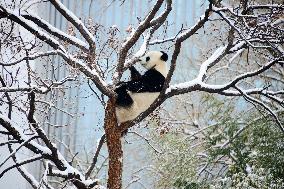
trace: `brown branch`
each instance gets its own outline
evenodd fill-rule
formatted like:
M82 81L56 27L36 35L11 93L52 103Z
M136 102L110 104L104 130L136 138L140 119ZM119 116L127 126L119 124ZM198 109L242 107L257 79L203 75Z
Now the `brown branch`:
M109 97L115 96L115 93L110 89L108 87L104 80L97 74L99 73L94 72L88 67L83 63L82 64L80 63L74 58L60 51L59 54L66 62L68 64L72 67L75 68L79 69L86 77L93 81L97 88L104 94Z
M8 131L11 136L13 136L14 139L20 141L24 141L22 137L21 136L21 135L18 130L13 127L8 120L4 119L1 116L0 119L0 125L1 125ZM25 145L24 146L28 148L28 149L37 154L43 154L43 152L39 149L29 143L25 143Z
M194 34L202 27L203 27L206 22L207 22L210 15L210 13L212 10L212 4L210 1L209 5L210 6L206 9L204 14L196 24L190 29L182 33L177 39L176 44L175 42L175 47L171 60L171 64L169 72L166 79L162 93L166 93L165 92L168 87L174 72L176 67L176 63L178 55L179 55L182 42L189 38L190 37Z
M152 27L148 34L147 35L144 39L143 45L147 47L150 43L152 36L160 27L165 21L167 18L167 17L172 9L172 0L167 0L167 5L163 13L159 16L153 20L151 21L150 26ZM137 62L139 57L134 56L134 57L127 61L126 62L122 71L123 72L129 68L130 67Z
M246 78L252 77L260 74L264 72L270 68L284 58L282 57L275 59L267 63L260 68L251 72L245 73L236 77L236 78L229 83L228 84L227 83L225 87L221 88L222 91L230 88L231 87L235 86L238 82Z

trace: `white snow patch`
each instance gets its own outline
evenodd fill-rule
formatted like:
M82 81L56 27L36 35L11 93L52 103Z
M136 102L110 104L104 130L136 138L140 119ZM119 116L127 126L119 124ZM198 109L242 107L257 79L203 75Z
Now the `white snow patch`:
M229 59L229 61L230 63L234 61L234 59L240 55L245 49L241 49L239 50L234 54L232 58Z

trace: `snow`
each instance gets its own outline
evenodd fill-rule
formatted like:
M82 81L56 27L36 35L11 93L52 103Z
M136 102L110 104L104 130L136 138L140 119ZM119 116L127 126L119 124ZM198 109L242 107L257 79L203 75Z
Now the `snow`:
M199 81L196 79L186 82L172 85L166 90L166 94L171 92L172 90L181 89L185 89L193 86L199 84Z
M97 149L103 136L101 136L101 137L97 139L96 144L96 149Z
M172 85L166 90L166 94L167 93L171 92L171 90L180 89L186 89L194 86L195 85L200 85L201 87L213 89L219 89L225 87L225 85L211 85L204 83L203 82L203 77L205 76L208 69L224 52L226 50L227 46L221 46L223 47L219 47L206 61L202 63L197 78L194 79L190 81L178 84Z
M211 56L212 57L210 57L204 62L202 64L199 71L199 75L197 77L198 80L202 81L204 76L205 74L206 76L206 73L211 64L215 62L224 52L226 50L227 46L223 46L219 47Z
M39 34L37 35L39 35L45 38L58 46L59 49L64 49L63 46L61 46L59 42L50 36L45 33L46 32L41 31L37 25L32 22L25 19L24 17L20 16L19 15L19 11L17 10L12 11L8 9L5 10L10 14L15 16L29 27L33 30Z
M100 83L101 86L102 84L105 88L107 85L107 84L99 75L97 71L94 70L96 69L91 70L88 66L81 61L75 58L71 55L65 53L59 52L59 54L67 59L68 59L79 66L78 68L84 73L86 74L84 75L87 75L86 72L90 73L90 74L96 78L97 78ZM72 65L75 66L76 68L76 65Z
M88 186L96 182L97 183L101 180L97 179L93 179L95 180L89 179L88 180L84 180L83 183L87 186ZM95 188L100 186L96 186L93 188Z
M27 176L25 177L27 177L31 180L33 184L39 188L40 186L38 182L34 177L34 176L27 171L23 166L20 166L21 171Z
M215 85L211 84L201 83L201 87L215 90L223 89L224 88L228 86L225 84L221 84L217 85L219 84Z
M144 39L143 43L140 48L136 53L134 56L138 58L139 57L143 56L145 54L147 47L147 45L149 41L151 35L149 34L151 33L147 33L147 34Z
M58 169L59 174L67 175L70 174L75 174L80 176L80 180L84 181L85 179L81 173L82 172L80 172L69 164L63 156L59 151L57 151L58 157L59 160L63 163L66 168L64 171L59 171Z
M30 136L32 137L28 139L23 142L15 149L10 153L8 157L3 160L0 164L0 168L1 167L13 156L19 151L21 147L22 147L27 143L30 141L33 136Z
M126 38L125 42L122 44L122 48L124 48L126 45L132 38L136 31L133 27L131 30L131 31L130 35Z
M248 93L248 94L252 92L259 92L263 91L263 88L255 88L253 89L243 90L243 92ZM225 90L222 92L229 94L233 94L237 95L240 94L239 91L235 90Z
M29 14L34 17L47 26L50 31L54 33L57 33L62 36L66 38L71 41L72 41L80 46L81 46L87 49L89 48L87 44L79 39L73 36L69 35L54 27L47 22L43 19L37 16L30 13Z
M29 141L30 137L32 136L27 137L24 133L24 132L21 127L18 126L17 123L14 122L8 118L0 114L0 119L1 119L10 124L19 134L21 138L25 141L28 141L30 142L28 143L32 145L33 145L33 146L41 151L45 154L50 154L48 155L52 154L50 149L41 145L36 142L32 141ZM24 142L21 144L26 143Z
M229 59L229 61L230 63L234 61L234 59L238 57L245 49L239 49L233 56L233 57Z
M84 30L84 31L93 42L95 42L95 38L94 37L85 26L79 18L75 15L74 14L74 13L67 9L60 1L56 1L56 2L62 11L64 11L67 15L71 17L74 22Z

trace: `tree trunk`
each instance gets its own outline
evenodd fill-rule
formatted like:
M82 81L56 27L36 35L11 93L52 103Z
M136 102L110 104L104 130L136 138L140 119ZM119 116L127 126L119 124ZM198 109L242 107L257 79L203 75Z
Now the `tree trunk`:
M123 157L122 146L120 138L121 138L121 133L118 128L117 125L117 120L115 112L115 99L113 98L108 101L107 106L105 112L105 128L104 126L106 136L106 140L108 149L109 157L108 178L107 188L110 189L121 189L122 187L122 163Z

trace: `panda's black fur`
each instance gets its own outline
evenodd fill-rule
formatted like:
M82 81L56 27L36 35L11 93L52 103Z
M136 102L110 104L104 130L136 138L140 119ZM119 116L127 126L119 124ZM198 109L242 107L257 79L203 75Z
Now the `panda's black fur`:
M129 97L128 91L137 93L150 92L161 92L165 79L165 77L159 72L153 68L149 70L146 73L140 77L140 79L133 80L126 82L120 84L120 85L115 91L117 94L116 104L119 106L124 106L122 107L130 106L133 102L133 101L130 96ZM132 70L133 69L137 70L133 66Z
M130 69L131 77L130 81L120 83L115 90L116 94L117 94L116 103L117 108L124 108L125 110L133 105L134 102L132 96L131 98L131 94L138 93L142 94L143 93L157 93L161 92L162 89L165 81L165 75L162 74L159 69L157 71L156 67L155 62L151 62L151 56L155 56L159 55L160 61L167 62L168 56L165 52L161 51L153 51L145 55L143 61L141 60L139 61L144 62L144 66L146 66L148 70L142 75L136 70L134 66L133 65ZM150 68L148 64L148 62L149 62L154 65ZM166 62L165 64L164 66L166 66ZM142 112L138 112L139 114ZM157 56L156 59L154 60L157 60ZM131 111L130 108L129 111Z

